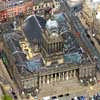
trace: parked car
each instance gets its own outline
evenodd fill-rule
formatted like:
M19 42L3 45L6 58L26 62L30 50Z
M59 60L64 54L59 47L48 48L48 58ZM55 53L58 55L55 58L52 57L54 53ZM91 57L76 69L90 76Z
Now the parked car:
M95 97L93 96L88 99L90 100L98 100L94 98Z
M43 97L42 100L50 100L50 96L46 96L48 97Z
M65 96L69 96L71 94L68 93L66 94L65 95Z
M85 97L84 96L80 96L81 100L85 100Z
M100 95L97 95L95 100L100 100Z
M52 96L51 99L52 100L57 100L57 97L56 96Z
M80 99L82 98L78 97L77 96L78 100L82 100Z
M78 100L78 98L76 97L74 97L74 100Z
M59 95L58 97L63 97L63 95Z

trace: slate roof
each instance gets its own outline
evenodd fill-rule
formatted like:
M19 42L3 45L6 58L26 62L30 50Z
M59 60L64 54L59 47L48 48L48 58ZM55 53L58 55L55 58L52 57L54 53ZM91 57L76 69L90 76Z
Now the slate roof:
M34 39L40 41L41 41L42 37L42 33L41 28L44 28L45 26L46 21L41 17L37 16L36 17L36 18L33 16L29 17L26 21L26 25L24 27L24 31L25 35L30 43L31 44L32 44ZM35 19L37 18L37 20ZM39 23L38 24L38 22L39 22ZM39 26L39 24L40 24L40 25ZM40 28L40 26L41 26L41 27Z

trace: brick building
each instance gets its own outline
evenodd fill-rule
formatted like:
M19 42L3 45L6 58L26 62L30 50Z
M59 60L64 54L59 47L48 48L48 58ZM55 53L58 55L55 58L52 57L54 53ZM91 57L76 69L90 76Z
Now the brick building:
M0 21L6 21L8 19L8 17L13 17L19 15L20 13L24 13L28 11L30 7L31 9L33 7L33 3L30 1L28 2L26 2L22 4L10 7L6 9L0 11ZM6 20L5 20L5 19L6 19Z

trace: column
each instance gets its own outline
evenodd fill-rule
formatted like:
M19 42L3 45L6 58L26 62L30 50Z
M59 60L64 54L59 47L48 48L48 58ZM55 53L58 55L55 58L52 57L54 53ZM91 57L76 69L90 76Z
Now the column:
M65 78L65 73L63 71L63 81Z
M68 80L69 78L68 72L66 72L66 76L65 79Z
M43 83L43 76L41 76L41 86Z
M45 77L45 83L47 83L47 74Z
M69 80L70 78L70 72L69 70L68 74Z
M69 71L68 76L69 74L69 78L71 78L71 71Z
M48 74L47 76L47 84L49 84L50 83L49 76Z
M73 71L70 71L70 78L72 78Z
M51 75L48 76L49 80L49 85L51 82Z
M55 72L55 83L57 80L57 74Z
M74 70L73 76L75 79L76 75L76 70Z
M53 75L50 75L51 80L51 84L53 81Z
M89 71L89 76L92 77L91 71L90 73Z
M39 81L39 85L41 88L41 75Z
M60 72L59 74L59 81L60 79Z
M43 76L43 84L45 84L45 76Z
M84 74L86 78L88 77L88 70L86 68L84 72L85 72ZM86 74L85 73L86 73Z
M59 73L56 73L56 81L60 80L59 79Z

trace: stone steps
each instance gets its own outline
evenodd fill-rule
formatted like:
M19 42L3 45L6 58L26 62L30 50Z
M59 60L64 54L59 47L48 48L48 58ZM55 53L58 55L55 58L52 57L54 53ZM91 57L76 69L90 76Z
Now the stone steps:
M39 97L49 96L50 94L50 96L53 95L57 95L69 93L67 92L71 90L71 91L75 90L72 88L80 86L79 85L78 80L76 79L69 79L71 80L67 80L63 81L50 84L46 84L42 86L40 90Z

